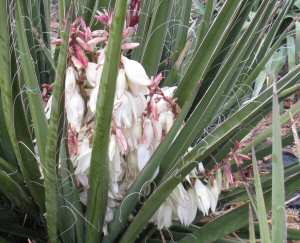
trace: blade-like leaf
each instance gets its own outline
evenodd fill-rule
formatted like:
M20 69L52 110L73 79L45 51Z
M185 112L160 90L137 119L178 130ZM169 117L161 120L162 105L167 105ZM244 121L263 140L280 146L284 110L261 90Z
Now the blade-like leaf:
M107 48L105 55L105 61L103 69L103 73L101 79L101 88L98 96L96 116L96 126L93 141L89 179L90 190L88 196L87 218L91 224L87 229L87 242L91 243L99 241L101 234L106 210L108 187L108 149L110 133L112 114L116 84L116 79L118 74L118 70L120 62L122 35L122 33L125 20L127 1L125 0L118 0L116 3L115 13Z
M36 76L35 69L32 58L30 54L29 48L25 31L24 16L21 3L17 0L16 7L16 25L17 37L18 53L20 57L21 73L22 71L26 85L26 90L29 100L29 105L31 113L32 120L40 158L43 163L45 156L45 147L47 136L47 124L42 104L42 100L41 95L39 84Z
M24 147L21 149L21 143L26 143L23 138L20 138L18 131L19 125L26 127L27 123L23 123L23 119L19 119L23 113L16 115L20 106L19 99L15 98L17 80L13 80L10 73L15 70L12 67L13 63L11 61L15 57L10 50L9 27L8 23L9 19L7 1L2 1L0 4L0 21L1 25L0 38L0 53L1 51L0 65L2 69L0 88L2 92L1 99L2 97L3 110L6 127L12 144L14 153L17 159L20 168L26 183L32 195L39 207L43 210L44 206L43 192L43 188L39 185L41 176L37 164L35 160L26 158L24 151ZM19 122L21 124L15 124ZM29 144L27 148L30 148Z
M256 158L254 149L253 147L252 154L252 159L254 176L255 182L254 180L256 195L257 213L257 217L259 221L260 234L262 242L269 243L271 243L270 232L267 220L267 215L265 203L263 195L263 192L261 183L260 176L258 168L258 164Z
M59 127L62 112L63 112L62 101L63 97L64 81L66 66L68 55L69 32L70 26L70 19L69 17L66 27L65 32L61 31L61 35L64 42L60 49L59 59L58 62L52 97L51 111L51 115L50 119L46 146L45 159L43 168L44 176L45 193L46 199L46 215L48 230L48 234L50 242L58 242L57 231L57 223L58 225L57 216L57 199L58 201L57 192L58 181L57 178L57 155L59 135L60 134Z
M178 242L180 243L188 243L209 242L213 242L223 237L244 227L248 225L249 212L248 207L249 209L249 204L244 204L246 205L241 206L230 211L224 215L217 218L213 220L199 229L194 230L191 234L189 234L183 239ZM286 180L286 191L288 195L293 194L299 187L300 179L299 172L294 175ZM265 196L266 205L269 210L271 203L271 192L268 192Z
M176 94L179 104L182 105L187 99L187 97L191 96L191 92L196 93L198 85L198 82L202 82L204 75L208 70L209 65L212 63L218 51L221 47L225 37L227 36L229 28L231 27L232 22L235 18L241 5L242 5L244 1L231 0L233 1L226 1L223 7L218 16L212 25L201 45L196 52L192 61L182 79L179 84Z
M143 54L141 58L141 62L143 63L145 69L150 76L156 75L157 73L164 46L167 33L167 29L169 24L171 11L174 6L174 0L167 0L169 1L161 0L156 0L154 6L154 10L149 29L148 31Z
M273 84L273 102L272 125L272 144L273 142L272 153L272 241L275 243L279 243L286 242L287 229L285 215L285 199L284 176L284 168L282 154L282 147L281 134L280 119L279 106L277 92L276 84Z
M168 196L174 189L186 176L198 163L194 162L184 167L178 172L163 183L153 193L145 203L142 208L139 212L135 217L133 221L125 232L120 241L120 243L134 242L139 234L143 229L159 207L165 200Z

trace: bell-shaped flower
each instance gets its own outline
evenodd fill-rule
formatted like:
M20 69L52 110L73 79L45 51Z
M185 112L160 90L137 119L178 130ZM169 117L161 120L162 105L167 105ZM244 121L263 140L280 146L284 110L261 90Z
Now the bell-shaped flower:
M116 85L116 90L115 95L116 99L120 99L121 97L124 93L127 88L127 82L124 69L119 69Z
M124 128L122 129L123 133L126 138L127 143L130 151L137 149L139 143L140 143L142 136L142 131L141 118L138 118L134 123L132 127L130 128Z
M76 85L75 71L73 67L69 67L67 70L65 84L65 106L67 118L69 123L73 129L77 132L79 132L84 114L85 110L85 103L80 93L79 87Z
M144 144L148 147L150 147L152 144L154 137L154 132L152 123L150 119L149 118L145 118L143 124L143 144Z
M88 182L88 171L90 166L91 154L92 150L89 146L89 142L88 138L86 138L81 142L79 150L79 154L75 161L74 162L76 166L75 172L74 173L77 177L80 182L83 186L83 187L87 188L89 187Z
M138 167L140 172L145 166L149 160L151 156L151 152L149 148L144 144L140 144L138 147L137 151Z
M162 141L163 134L163 130L160 123L158 121L154 120L152 120L153 130L154 134L154 138L152 143L154 148L156 149Z
M179 184L174 190L171 195L171 199L172 197L174 204L175 209L176 207L176 213L181 223L187 226L191 224L195 218L197 213L197 204L190 195L184 188L182 184Z
M93 114L95 114L96 110L97 102L98 94L100 87L100 85L96 85L98 86L94 87L91 93L88 101L87 106L92 113Z
M98 85L99 85L102 73L103 68L102 65L99 65L95 63L91 62L89 62L85 70L86 77L87 79L88 85L94 88L95 87Z
M126 181L129 181L128 186L135 180L139 172L138 165L138 160L136 151L131 151L133 152L129 152L128 156L127 154L126 173Z
M211 208L212 212L215 212L217 205L219 197L221 191L222 181L222 174L220 170L218 170L216 179L213 180L212 184L209 185L210 195L211 204Z
M173 207L172 203L170 199L167 199L159 208L154 215L151 221L155 223L160 231L162 229L164 228L168 228L172 225Z
M170 106L168 102L165 100L161 98L156 104L157 113L160 114L164 112L166 112L170 110Z
M166 133L168 133L172 126L174 122L175 116L172 112L173 111L169 111L161 113L159 117L159 121L164 131L166 131Z
M172 86L174 87L162 87L161 89L164 95L169 98L173 98L176 90L177 88L177 86Z
M145 70L142 65L138 62L133 60L131 60L123 56L122 57L122 61L127 78L129 83L129 87L133 94L136 95L143 94L145 95L149 93L149 89L147 88L150 84L151 86L151 81L149 77L147 75Z
M128 128L132 127L134 120L134 115L133 111L134 107L133 108L132 103L130 100L130 94L127 92L125 92L121 97L115 104L113 115L114 120L117 126L117 127L124 128Z
M204 215L208 215L211 204L209 203L211 202L210 197L211 196L210 193L209 189L199 180L196 180L194 184L194 189L197 196L197 204L198 208Z
M119 197L119 187L118 183L124 175L124 171L122 167L123 161L122 157L121 156L117 142L117 139L115 135L111 135L109 146L109 161L110 183L110 187L111 195L114 197Z
M49 120L51 115L51 109L53 96L51 95L47 102L47 103L44 109L45 115L47 120Z

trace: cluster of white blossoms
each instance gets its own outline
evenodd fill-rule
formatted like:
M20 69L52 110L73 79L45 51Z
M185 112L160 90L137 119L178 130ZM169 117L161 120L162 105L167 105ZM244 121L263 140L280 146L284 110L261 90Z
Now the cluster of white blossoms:
M110 178L109 185L108 205L105 222L106 226L113 218L113 208L119 207L126 193L141 171L145 166L154 152L171 128L179 110L178 106L173 97L176 87L159 87L159 83L162 79L162 75L150 79L141 64L122 55L116 84L108 155L109 161L109 174ZM89 187L88 179L90 164L95 123L96 104L99 91L101 87L100 83L105 57L105 49L97 48L97 44L106 41L108 36L108 32L100 30L92 32L80 18L73 25L70 40L69 59L65 82L65 108L68 125L68 144L70 157L75 169L75 173L81 192L81 202L86 204ZM205 185L199 178L199 168L188 176L185 184L180 184L172 193L151 219L160 229L171 225L173 220L178 220L185 225L190 225L195 218L198 209L205 215L215 210L220 190L220 184L215 179ZM136 45L127 44L127 47ZM48 104L52 102L50 97Z

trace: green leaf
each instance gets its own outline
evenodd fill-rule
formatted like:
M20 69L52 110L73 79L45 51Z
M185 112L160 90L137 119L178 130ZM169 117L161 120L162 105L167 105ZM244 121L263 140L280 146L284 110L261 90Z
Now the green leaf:
M201 83L203 78L205 74L208 70L208 68L213 61L221 47L230 27L236 16L240 8L244 1L233 0L231 1L226 1L222 9L212 25L201 45L197 50L186 72L180 82L176 93L176 97L178 97L178 101L181 106L192 93L196 93L199 81Z
M101 81L101 88L98 95L96 117L96 126L93 141L89 179L89 183L90 187L88 197L87 214L87 218L90 223L87 229L87 243L98 242L101 237L101 234L105 216L107 200L109 171L108 168L108 149L112 116L112 111L113 107L117 76L120 63L121 47L123 26L125 21L127 1L123 0L117 0L116 4L115 13L105 55L105 61Z
M254 224L253 210L250 204L249 206L249 243L256 243L255 229Z
M6 5L7 1L0 2L0 18L4 18L1 21L0 51L1 53L0 64L2 68L2 72L0 86L2 93L1 98L2 98L4 118L9 137L13 147L12 151L15 155L26 183L35 201L43 211L44 206L43 191L43 189L40 185L41 181L40 180L41 175L36 162L32 157L29 159L24 155L29 153L28 149L33 149L26 140L30 139L30 137L21 137L18 128L22 126L22 133L27 129L27 125L21 117L23 117L23 113L22 104L19 103L20 97L18 93L18 80L11 78L11 72L15 71L13 66L15 61L14 52L10 49L9 31L10 29L8 25L9 18ZM26 149L23 144L26 144Z
M41 161L43 162L45 158L45 148L47 137L47 123L43 109L41 94L39 84L36 76L35 69L32 58L30 54L29 48L25 31L24 16L21 3L17 0L16 9L16 27L17 37L18 53L20 57L21 72L23 74L26 85L26 92L28 96L29 100L29 106L33 123L34 130L40 157Z
M18 207L22 209L26 212L30 212L30 199L22 187L14 180L10 177L10 175L5 172L1 170L0 171L0 191L12 202Z
M175 63L180 53L184 47L186 42L188 31L188 26L190 18L190 13L192 5L192 0L187 0L183 6L181 1L176 2L176 6L181 6L180 9L180 14L179 16L175 16L176 21L175 26L176 24L175 33L175 38L171 55L172 59L171 63Z
M296 56L295 41L294 37L290 36L288 36L287 39L287 47L288 63L288 68L291 69L296 65Z
M44 181L46 200L46 216L48 228L48 232L49 240L53 243L58 242L57 229L57 209L58 205L57 188L58 184L57 175L57 153L59 141L59 133L60 135L59 127L61 115L63 111L63 106L64 102L62 101L64 89L64 83L65 73L68 55L68 49L70 24L70 19L69 17L65 31L66 32L61 31L61 35L64 41L62 47L61 45L55 80L54 84L54 88L52 96L51 113L48 132L46 147L45 158L43 170L44 174Z
M254 176L254 180L256 195L257 213L257 217L259 221L260 234L262 242L269 243L271 243L270 232L267 219L267 213L264 199L263 195L263 191L258 168L258 164L256 159L254 147L252 150L252 159Z
M216 146L222 144L224 137L228 137L231 135L244 124L248 121L249 122L256 115L260 114L260 112L268 107L271 103L272 87L269 87L255 99L252 100L247 104L241 108L213 131L203 139L188 153L184 156L191 161L201 161L205 159L212 151ZM281 88L279 88L280 92L292 84L296 82L299 77L300 66L299 66L278 81L277 86ZM210 145L214 145L211 148Z
M137 32L135 36L134 37L135 41L139 43L139 47L135 48L132 52L131 58L135 60L140 61L145 47L147 37L147 33L149 29L154 4L156 0L150 0L146 1L142 1L141 6L139 22Z
M248 203L244 205L229 211L229 212L222 216L218 217L200 228L195 230L190 234L189 233L186 237L179 241L179 243L188 243L209 242L213 242L224 237L225 236L230 234L248 225L249 212L248 208L250 207ZM299 188L300 178L299 170L297 173L287 179L285 183L286 187L286 191L288 195L292 194ZM267 192L265 195L265 199L267 208L269 209L271 204L271 193Z
M211 85L201 100L197 105L195 109L186 123L185 127L181 130L164 159L165 162L161 164L160 172L163 173L169 170L173 165L174 160L178 159L180 155L184 153L197 137L203 133L204 129L208 127L212 120L215 116L215 112L228 94L226 92L230 86L234 85L232 80L239 63L242 62L242 58L250 48L254 47L250 45L255 41L256 33L260 25L268 15L272 14L271 10L275 2L269 1L265 1L246 32L243 35L224 61L224 65L220 69L216 75Z
M287 230L285 215L285 199L284 176L284 168L282 154L282 147L281 134L280 119L279 106L277 92L276 84L274 82L273 87L273 101L272 124L272 142L273 146L272 157L272 241L275 243L280 243L285 242L286 238Z
M147 34L147 38L146 38L144 50L142 55L141 60L148 75L153 76L157 74L158 69L164 46L170 19L171 11L174 6L174 0L167 0L169 1L161 0L156 0L154 5L154 9L153 14L151 18L151 22Z

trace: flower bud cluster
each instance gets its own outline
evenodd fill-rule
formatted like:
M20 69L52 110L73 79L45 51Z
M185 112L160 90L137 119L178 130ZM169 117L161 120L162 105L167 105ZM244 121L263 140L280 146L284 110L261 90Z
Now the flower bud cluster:
M176 87L166 87L160 88L159 84L162 79L161 75L150 79L141 64L122 55L117 77L116 88L112 116L112 121L108 153L109 165L109 185L108 204L105 221L106 225L113 219L113 209L119 207L126 193L139 174L171 128L180 110L173 97ZM65 110L68 123L68 146L70 157L75 169L75 173L78 185L81 189L81 202L86 204L89 185L88 179L95 126L96 103L101 86L100 82L105 58L105 48L99 48L98 44L106 41L108 33L102 30L92 31L80 17L72 26L69 48L69 59L65 81ZM209 210L215 210L220 189L220 185L216 180L211 183L204 185L198 177L198 170L191 173L186 180L187 187L181 184L176 188L155 214L152 220L160 228L169 227L173 220L178 220L185 225L189 225L196 217L197 209L201 210L204 214L208 214ZM52 100L50 96L47 106L47 118L51 114L50 106ZM136 47L135 43L124 43L128 47ZM101 15L101 21L110 21Z

